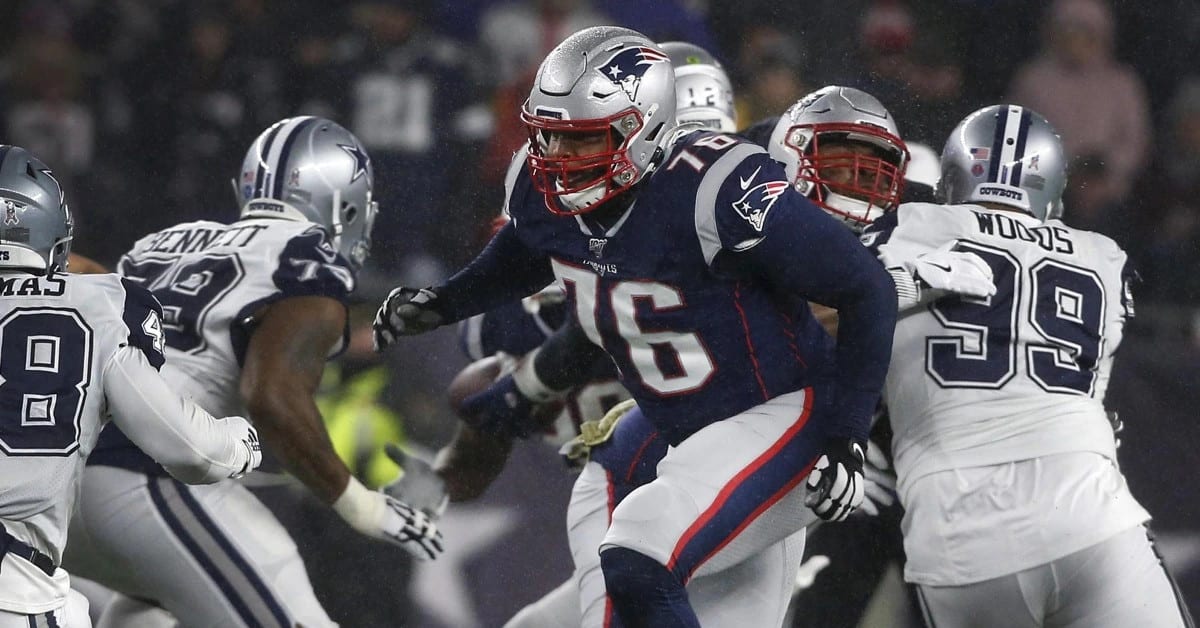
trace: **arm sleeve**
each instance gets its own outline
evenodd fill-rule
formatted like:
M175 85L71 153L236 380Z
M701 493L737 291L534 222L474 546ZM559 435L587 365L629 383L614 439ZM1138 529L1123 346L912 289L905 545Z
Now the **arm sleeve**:
M105 366L105 392L113 419L130 440L164 467L174 477L186 483L212 483L231 477L242 471L249 459L249 452L233 430L227 429L226 421L216 419L197 405L172 391L139 349L123 345Z
M499 230L486 247L469 265L436 288L438 310L448 324L491 310L510 301L532 294L555 280L548 257L526 246L515 231L515 224L511 221Z
M583 329L572 317L544 342L535 356L534 370L539 380L549 388L555 391L563 391L584 385L593 380L603 378L616 376L616 370L612 361L603 349L591 342Z
M835 308L839 315L834 371L834 421L829 430L830 437L849 437L864 443L869 433L870 420L878 403L889 363L897 312L895 287L889 274L855 238L849 229L832 219L789 186L766 215L762 228L752 232L733 220L722 235L722 242L739 244L731 249L757 274L763 276L776 290Z

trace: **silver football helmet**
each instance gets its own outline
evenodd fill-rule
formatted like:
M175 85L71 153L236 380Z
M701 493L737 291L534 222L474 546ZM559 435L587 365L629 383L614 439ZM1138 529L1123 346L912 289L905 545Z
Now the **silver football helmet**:
M858 89L839 86L827 86L804 97L789 108L778 121L769 142L769 152L775 160L782 162L796 189L828 213L859 231L899 204L909 157L908 149L900 137L894 118L876 98ZM868 146L871 154L830 148L860 145Z
M735 119L734 94L731 82L719 61L701 47L685 42L665 42L660 45L668 55L674 69L676 97L676 120L680 123L698 123L707 129L728 133L737 132Z
M534 187L545 195L547 208L555 214L572 215L590 211L639 182L657 166L675 119L675 77L669 58L659 45L634 30L601 25L576 32L553 49L540 66L521 116L529 131L531 142L528 163ZM569 147L580 144L597 145L583 154Z
M243 161L240 179L235 182L241 205L241 217L277 218L312 222L322 226L328 233L334 246L358 269L369 255L371 233L378 206L372 198L373 168L367 152L356 136L338 124L324 118L305 116L281 120L261 133L249 149Z
M990 202L1020 209L1042 220L1058 218L1062 213L1062 197L1066 184L1066 160L1060 136L1044 117L1030 109L1014 105L993 105L971 113L952 132L941 154L941 177L937 191L938 197L948 204Z
M0 269L23 269L50 274L66 271L73 231L73 221L61 187L49 168L25 149L16 146L0 145Z

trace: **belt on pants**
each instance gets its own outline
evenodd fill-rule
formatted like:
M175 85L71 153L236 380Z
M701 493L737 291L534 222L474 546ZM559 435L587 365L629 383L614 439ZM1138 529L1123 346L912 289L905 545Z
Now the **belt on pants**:
M48 576L53 577L57 567L51 557L16 538L4 528L0 526L0 562L6 554L12 554L25 560L37 567Z

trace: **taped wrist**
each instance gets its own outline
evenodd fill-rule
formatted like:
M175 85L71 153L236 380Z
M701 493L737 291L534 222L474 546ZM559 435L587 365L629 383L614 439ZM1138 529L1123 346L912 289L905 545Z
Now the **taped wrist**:
M376 537L381 535L380 525L383 517L385 505L382 495L369 490L355 478L351 477L345 490L332 505L333 509L352 527L361 533Z
M901 267L892 267L887 269L888 273L892 276L896 289L898 310L902 311L916 305L920 302L921 290L919 283L909 271Z

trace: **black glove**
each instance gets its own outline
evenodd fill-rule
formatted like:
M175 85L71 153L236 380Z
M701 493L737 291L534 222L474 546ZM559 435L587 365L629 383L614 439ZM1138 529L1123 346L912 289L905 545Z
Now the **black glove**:
M431 288L416 289L405 287L397 287L391 291L379 309L373 324L373 335L375 350L381 351L394 343L398 336L415 335L430 331L443 324L443 316L435 310L437 295Z
M527 438L539 428L534 415L536 404L519 387L511 373L499 378L486 389L463 400L462 407L464 422L482 433L504 438Z
M861 504L864 498L865 482L863 467L865 458L864 445L847 438L833 438L828 442L825 453L819 458L807 480L809 492L805 503L822 519L832 521L842 521Z

